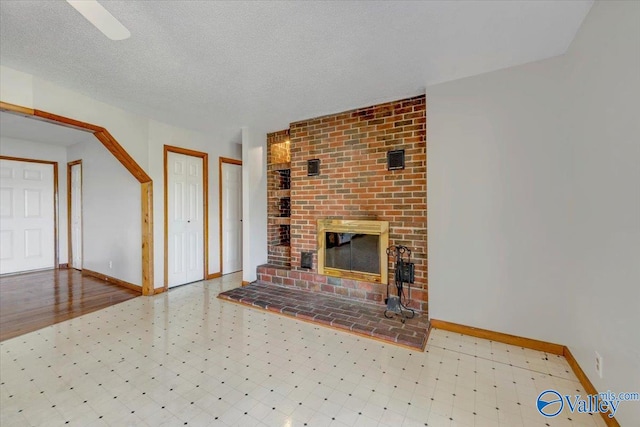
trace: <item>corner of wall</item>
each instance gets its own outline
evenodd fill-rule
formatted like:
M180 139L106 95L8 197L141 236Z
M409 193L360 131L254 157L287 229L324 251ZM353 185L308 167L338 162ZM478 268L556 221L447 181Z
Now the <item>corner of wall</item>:
M242 160L243 164L242 173L243 207L243 281L250 282L257 280L257 266L267 262L267 218L266 205L267 201L266 164L266 131L247 127L242 127Z
M29 108L34 108L33 80L33 76L29 74L21 72L5 66L0 66L0 101L22 106Z

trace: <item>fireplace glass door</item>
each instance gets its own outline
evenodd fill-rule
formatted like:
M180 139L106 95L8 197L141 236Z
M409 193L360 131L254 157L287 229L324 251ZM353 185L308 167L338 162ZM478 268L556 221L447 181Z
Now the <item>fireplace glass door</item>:
M379 235L349 233L325 232L325 267L349 271L360 272L374 274L380 274Z

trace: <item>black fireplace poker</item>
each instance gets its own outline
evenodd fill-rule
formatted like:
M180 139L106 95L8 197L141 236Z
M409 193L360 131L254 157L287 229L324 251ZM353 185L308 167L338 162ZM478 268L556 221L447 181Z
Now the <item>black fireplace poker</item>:
M396 295L390 295L389 289L390 284L387 285L387 298L385 299L386 307L384 314L385 318L391 318L395 315L400 315L402 324L407 319L411 319L415 317L415 311L407 306L410 301L411 296L409 284L414 282L415 266L411 261L411 252L410 248L400 245L392 245L386 249L387 256L393 256L394 262L394 283L397 291ZM408 299L404 292L404 285L406 282L408 289Z

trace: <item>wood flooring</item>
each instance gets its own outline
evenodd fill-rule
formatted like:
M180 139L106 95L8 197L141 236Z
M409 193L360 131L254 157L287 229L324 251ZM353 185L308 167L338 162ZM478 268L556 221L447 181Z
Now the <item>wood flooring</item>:
M0 277L0 342L44 327L88 313L140 296L138 292L88 276L82 276L81 272L73 269L54 269Z

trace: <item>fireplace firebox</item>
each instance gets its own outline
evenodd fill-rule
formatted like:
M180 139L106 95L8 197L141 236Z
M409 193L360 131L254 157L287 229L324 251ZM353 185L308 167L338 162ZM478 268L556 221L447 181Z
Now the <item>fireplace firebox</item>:
M364 280L384 284L388 284L388 267L386 251L388 244L388 221L319 219L318 224L318 273L331 276Z

